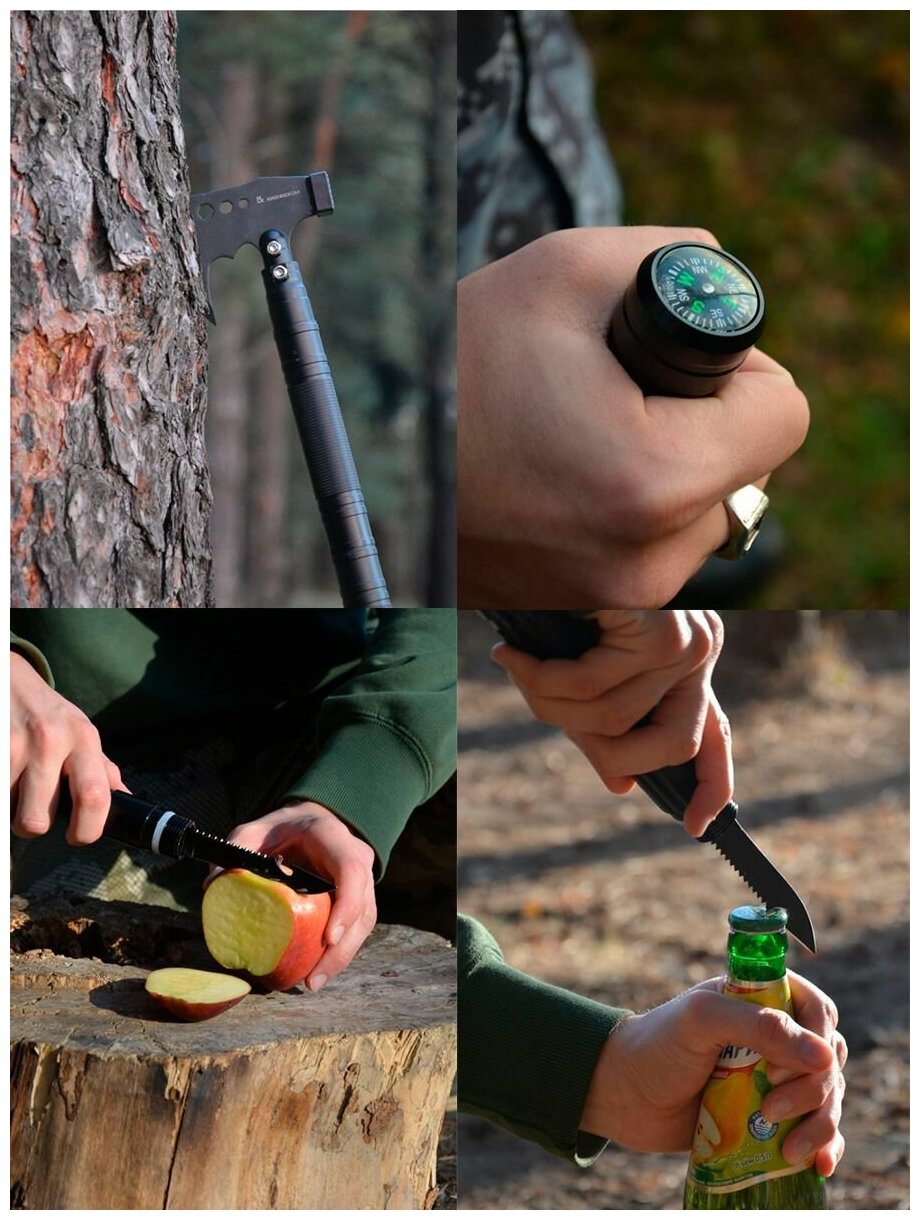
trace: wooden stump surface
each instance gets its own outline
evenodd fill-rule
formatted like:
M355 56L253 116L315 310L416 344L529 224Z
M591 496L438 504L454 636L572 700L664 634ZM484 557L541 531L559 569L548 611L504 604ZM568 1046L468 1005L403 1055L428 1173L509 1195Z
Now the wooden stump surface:
M36 914L14 899L11 1001L13 1206L21 1208L167 1209L420 1208L434 1202L437 1139L455 1069L455 954L441 938L402 926L379 926L348 969L315 995L302 987L268 995L252 995L212 1020L184 1024L167 1015L143 990L148 970L168 963L212 968L195 918L127 903L61 902Z

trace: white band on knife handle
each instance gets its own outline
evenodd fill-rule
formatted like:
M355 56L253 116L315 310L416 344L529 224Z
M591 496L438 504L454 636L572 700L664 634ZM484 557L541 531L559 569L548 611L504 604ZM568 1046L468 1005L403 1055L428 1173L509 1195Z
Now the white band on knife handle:
M155 853L159 853L159 844L163 833L170 819L176 816L174 811L166 811L159 820L154 830L151 840L151 850Z

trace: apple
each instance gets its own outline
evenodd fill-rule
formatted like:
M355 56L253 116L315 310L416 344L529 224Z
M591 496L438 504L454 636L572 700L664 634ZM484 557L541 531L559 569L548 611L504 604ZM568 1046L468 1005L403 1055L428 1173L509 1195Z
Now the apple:
M164 968L151 972L145 983L145 990L169 1012L181 1020L196 1021L208 1019L217 1015L240 1002L252 990L245 980L229 975L188 968Z
M205 891L202 908L203 931L208 949L217 962L228 970L242 973L260 991L283 990L302 982L319 960L324 950L323 935L331 909L331 899L328 893L313 894L297 892L284 883L263 877L242 869L229 869L217 875Z

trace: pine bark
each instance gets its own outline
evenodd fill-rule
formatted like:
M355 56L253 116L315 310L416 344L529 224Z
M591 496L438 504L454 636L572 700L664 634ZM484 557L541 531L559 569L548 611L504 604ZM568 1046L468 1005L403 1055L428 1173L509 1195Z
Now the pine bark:
M12 16L12 173L11 312L12 604L24 606L200 606L210 603L209 484L203 436L206 355L203 301L191 220L175 56L175 15L165 11L13 11Z
M346 971L315 995L298 988L268 995L254 995L212 1020L188 1025L166 1015L144 991L145 968L124 962L140 956L150 965L179 964L210 968L195 955L200 940L183 915L134 905L85 900L68 914L24 911L14 899L13 945L42 945L12 955L11 1205L18 1209L402 1209L430 1207L436 1196L437 1142L455 1069L455 956L446 942L431 934L397 926L379 927Z

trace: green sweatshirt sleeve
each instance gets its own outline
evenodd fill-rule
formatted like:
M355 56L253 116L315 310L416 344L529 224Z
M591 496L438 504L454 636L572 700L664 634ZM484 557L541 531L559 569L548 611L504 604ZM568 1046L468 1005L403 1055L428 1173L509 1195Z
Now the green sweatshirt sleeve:
M11 631L11 651L16 652L23 656L49 685L54 688L54 678L48 661L40 650L32 644L15 633Z
M608 1035L629 1010L615 1009L528 976L506 964L495 940L482 925L463 915L458 917L458 1103L461 1110L479 1115L582 1166L591 1164L607 1146L604 1138L579 1131L578 1126L596 1062Z
M413 810L444 784L456 767L456 615L452 609L414 609L410 611L382 610L360 665L321 703L315 758L288 794L288 799L315 800L339 814L376 849L378 877L384 872L391 850Z

